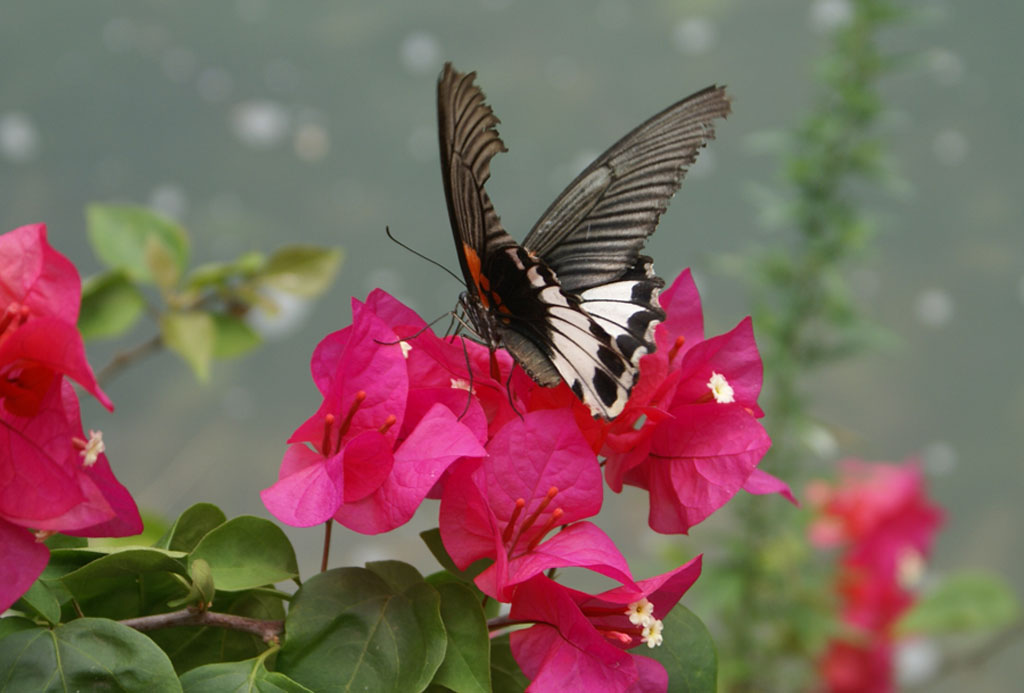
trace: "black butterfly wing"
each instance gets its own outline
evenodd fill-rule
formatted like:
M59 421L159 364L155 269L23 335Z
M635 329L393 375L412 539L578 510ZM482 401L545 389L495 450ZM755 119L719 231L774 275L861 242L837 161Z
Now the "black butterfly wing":
M653 348L653 326L665 316L656 300L662 281L653 274L650 260L638 253L689 165L710 135L708 122L716 115L695 116L702 91L643 124L598 159L556 200L520 246L505 232L484 189L492 156L505 149L494 127L498 122L471 74L458 73L448 64L438 84L439 137L445 193L456 246L467 287L464 305L475 329L492 348L501 341L517 361L540 385L552 386L564 379L595 415L612 418L622 411L636 377L639 358ZM661 206L651 215L635 203L653 195ZM615 231L591 242L589 230L600 223ZM717 108L709 106L706 111L723 115L729 109L723 93L718 93ZM692 111L674 119L672 112L688 102ZM693 131L702 123L701 139ZM569 284L560 275L565 271Z
M645 241L653 233L662 214L700 150L714 135L713 120L730 113L730 103L723 87L710 86L670 106L631 131L590 164L558 197L543 214L523 242L524 246L542 258L556 273L564 290L575 293L619 279L627 271L636 267Z
M495 128L499 121L485 101L483 93L474 83L475 73L461 73L446 64L438 82L438 117L440 154L444 188L455 245L467 287L463 304L473 328L489 346L496 347L500 340L525 370L540 384L551 387L562 379L547 355L543 327L546 310L535 288L531 288L524 268L515 266L513 255L521 249L504 230L484 187L490 175L489 164L494 155L506 150ZM510 326L514 318L518 328Z
M612 342L611 337L580 308L578 299L563 292L553 271L535 256L523 249L505 232L484 189L492 157L505 149L495 129L498 121L474 81L475 73L461 74L447 64L438 83L439 138L443 178L452 230L467 287L463 304L476 332L492 347L501 342L529 375L542 386L555 386L564 379L597 416L613 417L624 405L633 378L622 384L626 366Z
M475 73L458 73L447 63L438 82L438 125L442 175L449 216L461 267L469 289L479 288L481 264L488 253L499 248L516 245L514 241L504 230L484 187L490 175L489 164L494 155L507 150L494 127L500 122L484 99L484 95L474 83Z

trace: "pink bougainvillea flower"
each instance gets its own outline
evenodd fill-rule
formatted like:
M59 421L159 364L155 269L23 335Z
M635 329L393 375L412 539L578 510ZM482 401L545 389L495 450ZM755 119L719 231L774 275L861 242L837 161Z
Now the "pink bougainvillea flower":
M294 526L311 526L334 517L350 528L367 533L386 531L406 522L450 463L461 456L484 454L476 433L455 418L446 405L452 402L447 389L432 402L422 396L411 398L407 352L393 330L376 314L374 307L353 301L353 325L325 337L315 350L311 363L313 379L325 400L315 415L300 426L288 441L292 444L283 459L278 482L260 494L267 508L279 519Z
M857 643L837 640L830 643L819 666L820 673L827 690L831 693L891 693L894 689L892 677L892 645L887 642L865 642Z
M833 485L826 482L815 482L807 493L818 510L818 516L811 528L811 538L820 546L854 547L889 555L899 554L904 546L910 546L922 554L928 554L935 532L942 521L942 511L928 499L920 466L912 460L903 464L871 463L849 458L839 463L840 479Z
M823 482L813 483L806 493L819 513L810 529L812 541L822 547L837 547L841 550L836 588L839 598L840 618L852 633L832 641L821 663L821 670L827 689L836 693L855 690L892 691L892 650L896 643L892 627L915 599L914 589L919 582L934 536L942 521L942 511L927 498L920 466L912 462L896 465L846 460L840 463L840 478L834 485Z
M376 289L368 296L366 305L388 324L402 340L402 347L407 359L411 392L419 389L437 391L448 389L456 392L461 400L459 408L453 410L464 420L468 415L471 420L477 417L476 409L484 415L488 427L482 442L525 409L514 388L507 387L506 382L513 369L513 360L505 350L498 350L493 355L498 378L492 372L492 354L487 347L471 340L455 338L440 338L427 328L425 321L413 311L382 290Z
M296 430L288 441L291 445L282 461L278 482L261 493L265 506L281 521L294 526L310 526L330 519L342 504L367 496L383 482L392 469L394 445L405 409L408 387L404 356L393 332L370 311L356 310L353 324L324 338L315 350L311 362L313 379L324 398L319 410Z
M457 460L464 457L477 458L486 454L476 435L470 428L458 421L455 414L443 403L436 403L419 419L415 428L401 442L394 454L391 472L372 494L353 502L343 504L335 514L335 519L348 528L367 534L375 534L391 530L409 521L428 493L448 467Z
M724 335L704 340L699 295L687 270L660 296L667 318L654 332L659 350L642 358L640 378L626 410L610 425L604 451L607 458L606 479L616 493L627 483L650 491L649 525L658 533L684 533L720 507L749 482L753 492L789 492L783 483L766 476L751 477L771 442L758 420L762 413L756 402L761 387L762 368L749 317Z
M600 511L602 499L601 475L595 455L577 427L570 411L552 409L535 411L508 422L487 444L488 456L475 465L462 465L448 478L440 510L440 535L455 564L463 569L480 558L491 558L495 562L476 578L476 584L485 593L501 601L508 601L515 586L550 568L569 566L583 567L632 585L627 563L607 535L591 523L579 521ZM561 530L549 540L543 538L556 527Z
M76 327L81 295L81 283L75 266L47 243L45 225L38 224L18 228L0 236L0 398L8 411L21 416L31 416L56 377L61 374L68 375L94 396L108 409L113 410L113 404L100 388L86 359L84 345Z
M0 306L19 304L25 306L33 317L54 317L72 324L77 322L81 293L81 283L77 270L69 260L48 244L45 224L34 224L21 227L0 235L0 302Z
M31 587L48 563L49 551L45 545L38 541L32 533L24 528L0 519L0 547L2 547L2 560L0 560L0 612L5 611Z
M143 529L136 505L128 492L115 478L103 450L102 438L93 431L86 437L81 424L77 396L69 382L54 379L32 417L20 417L0 407L0 510L0 526L4 535L2 569L6 578L0 581L0 608L7 608L34 580L45 565L48 552L35 538L31 529L45 534L55 532L86 537L135 535Z
M658 693L668 690L668 678L663 666L655 660L628 651L642 644L653 648L672 633L662 633L661 621L700 575L701 559L697 558L666 574L613 589L595 596L567 588L539 574L518 586L514 593L509 616L513 622L535 624L528 628L511 632L512 653L524 673L532 682L528 690L630 691Z

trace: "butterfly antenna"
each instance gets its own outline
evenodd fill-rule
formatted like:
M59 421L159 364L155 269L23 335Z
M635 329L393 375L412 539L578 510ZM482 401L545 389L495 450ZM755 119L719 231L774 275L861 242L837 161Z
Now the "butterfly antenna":
M407 337L401 337L393 341L386 341L374 340L374 342L380 345L393 345L416 338L433 327L436 323L440 321L448 315L448 313L444 313L439 316L411 335Z
M393 236L388 226L385 227L386 233L389 239L404 249L412 253L418 257L436 266L444 271L457 280L461 284L466 285L464 280L442 264L427 256L417 251Z

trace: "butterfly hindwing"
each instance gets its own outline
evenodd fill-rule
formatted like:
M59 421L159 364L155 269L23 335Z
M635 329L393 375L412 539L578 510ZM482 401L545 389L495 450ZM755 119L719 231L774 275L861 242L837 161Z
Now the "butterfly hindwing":
M535 381L544 386L555 386L563 379L596 414L615 416L625 405L636 371L616 346L611 334L582 307L580 298L562 290L552 270L523 248L516 246L502 249L490 255L486 271L492 291L494 330L514 358Z
M622 411L637 377L640 357L654 350L653 329L664 317L657 295L664 282L654 274L650 259L639 254L700 148L714 135L711 120L727 115L730 105L722 87L710 87L666 109L629 133L585 169L542 215L521 246L506 233L484 189L493 155L506 150L495 128L499 121L474 83L475 73L461 74L446 64L438 85L439 135L443 181L454 238L467 289L461 300L474 330L493 349L502 343L523 369L540 385L553 386L564 380L595 415L610 419Z

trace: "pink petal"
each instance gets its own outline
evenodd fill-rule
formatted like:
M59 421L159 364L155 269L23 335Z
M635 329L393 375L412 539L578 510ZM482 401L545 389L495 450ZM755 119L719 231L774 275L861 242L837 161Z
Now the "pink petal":
M109 410L113 411L113 404L99 386L86 357L84 344L77 329L73 324L57 318L45 317L30 320L6 336L0 343L0 370L9 364L22 363L37 364L57 373L65 374L76 381L99 400Z
M682 336L685 340L679 357L704 339L703 318L700 296L692 277L690 269L686 269L677 277L669 288L662 291L659 297L660 304L666 312L666 318L656 329L656 338L659 350L669 349L674 345L676 338Z
M725 377L734 392L735 401L755 410L755 415L761 415L756 403L762 385L763 367L754 338L751 319L747 317L728 333L712 338L694 346L686 355L681 366L682 381L677 389L673 402L677 404L692 403L706 399L712 393L707 385L714 371Z
M89 537L111 537L132 536L142 532L143 525L136 503L127 489L116 479L105 453L100 453L94 463L87 467L82 464L80 453L75 452L77 456L73 462L79 470L78 478L86 500L80 505L73 508L61 518L49 522L46 526L40 525L38 529L55 529L74 536ZM68 421L81 440L86 439L82 426L77 394L69 383L63 382L61 389L61 397ZM111 511L114 515L108 519L100 519Z
M29 307L32 316L37 318L52 317L73 325L77 322L81 292L81 282L76 268L68 259L49 245L46 236L46 225L34 224L21 227L0 235L0 312L11 303L17 302Z
M477 461L464 461L454 466L446 481L439 512L439 526L443 544L458 568L464 569L478 559L488 557L505 557L500 536L505 526L500 524L488 505L483 491L485 472L481 469L482 463Z
M509 561L506 573L500 573L491 566L477 578L476 584L485 593L500 601L509 602L514 587L551 568L568 567L579 567L588 569L620 582L634 584L627 562L610 538L596 525L585 521L568 525L549 539L540 543L536 548L523 555Z
M787 484L780 479L759 469L755 469L742 487L745 491L755 495L778 494L785 498L795 506L799 507L800 505Z
M346 436L350 438L365 431L379 430L394 416L393 423L384 435L391 443L396 439L401 426L408 390L408 376L402 350L393 331L369 311L361 310L357 314L343 349L339 345L347 338L335 333L323 339L324 351L315 353L313 370L329 388L320 409L294 432L288 442L312 442L316 447L322 444L326 415L335 415L337 427L348 421ZM333 358L330 364L319 360ZM358 396L361 391L365 396L360 402Z
M54 382L42 401L39 411L32 417L16 417L0 406L0 516L22 526L35 528L84 501L85 497L76 473L78 463L71 439L77 434L68 419L61 396L61 381Z
M282 522L297 527L308 527L324 522L331 518L343 501L343 469L341 452L326 460L301 444L295 444L288 448L281 466L282 477L275 484L261 492L261 498L269 511ZM317 457L318 463L313 463L313 456Z
M344 503L351 503L366 497L375 491L385 482L392 470L394 462L391 446L385 436L376 431L367 431L351 439L343 450L344 490Z
M549 624L511 632L512 653L526 676L533 681L529 690L603 691L628 690L637 683L639 676L632 656L611 644L594 627L583 614L566 589L545 577L538 576L518 587L509 613L512 619Z
M426 322L414 311L406 306L389 294L378 288L371 291L366 300L365 306L385 322L389 327L394 328L400 326L412 327L418 329L426 328Z
M45 545L36 541L34 535L26 529L11 524L0 519L0 547L3 547L3 560L0 560L0 613L6 610L29 589L47 565L49 552Z
M572 413L564 410L541 410L527 413L522 418L509 421L493 438L486 448L489 456L484 462L489 506L501 522L510 520L517 499L524 498L527 503L523 516L529 516L545 500L550 489L558 489L555 499L542 515L532 530L523 536L526 542L543 526L547 516L557 507L563 508L563 514L559 524L565 524L594 515L600 510L602 499L601 473L594 452L575 424Z
M315 384L322 395L326 396L330 390L345 352L351 340L353 327L351 325L327 335L319 342L314 350L311 360L311 373Z
M409 521L430 490L448 466L461 457L479 457L486 453L471 430L459 422L453 413L444 404L435 404L395 453L393 471L373 494L357 502L344 504L335 514L335 519L346 527L365 534L375 534L391 530Z
M676 421L667 421L658 427L652 439L651 456L641 475L627 476L626 483L637 483L648 489L651 497L649 524L653 530L664 533L686 533L690 527L701 521L730 499L743 485L770 446L769 436L752 415L739 405L710 403L673 408Z

